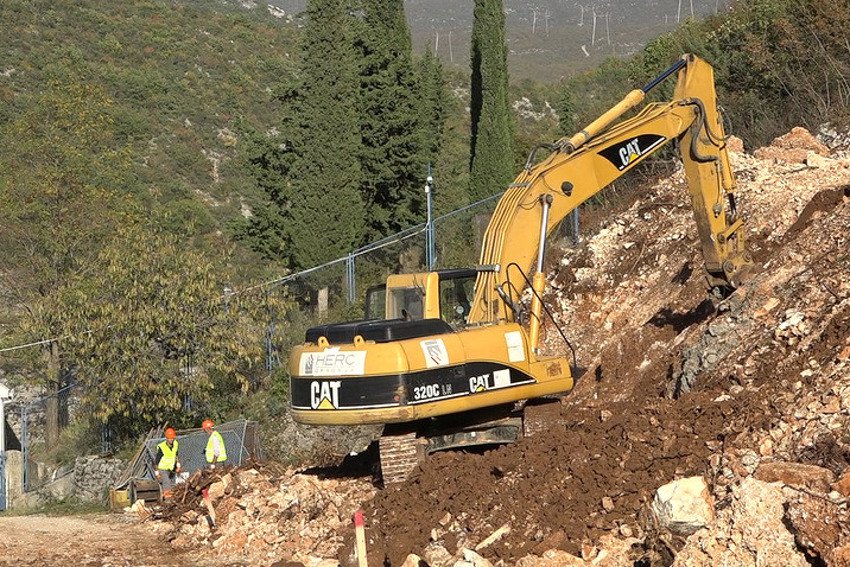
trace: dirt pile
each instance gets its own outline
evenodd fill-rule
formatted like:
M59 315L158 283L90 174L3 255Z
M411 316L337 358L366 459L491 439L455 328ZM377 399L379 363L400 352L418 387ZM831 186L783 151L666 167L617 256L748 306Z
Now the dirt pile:
M510 525L510 532L480 552L489 561L512 566L531 553L542 559L541 544L576 556L606 538L637 538L629 559L668 565L685 540L660 543L646 512L655 490L676 477L705 476L720 511L731 506L737 516L718 514L717 525L726 525L735 546L758 533L741 516L750 504L739 497L741 483L768 461L812 464L839 474L850 464L850 438L844 438L850 412L850 277L850 161L841 149L831 152L801 128L756 157L738 151L731 156L739 186L738 201L757 266L746 285L718 304L707 297L701 274L702 262L683 172L663 181L623 213L612 218L578 248L556 251L559 259L549 278L553 290L547 299L574 345L586 371L545 434L485 453L446 453L433 455L407 483L380 492L366 507L371 564L401 565L407 555L440 545L451 559L462 548L474 547L501 526ZM780 524L791 521L789 556L826 558L825 545L793 523L791 497L784 496L790 515L773 518ZM805 489L838 506L832 517L840 518L847 504L817 490ZM551 353L566 349L550 326L546 344Z
M371 498L375 490L370 479L338 479L314 472L305 474L273 467L248 466L236 469L205 471L190 478L188 482L177 486L171 499L159 506L153 515L173 547L178 550L199 549L202 556L216 557L226 561L244 561L250 565L309 566L336 566L338 561L330 559L336 556L342 543L344 533L360 503ZM209 505L203 498L204 490L208 495Z

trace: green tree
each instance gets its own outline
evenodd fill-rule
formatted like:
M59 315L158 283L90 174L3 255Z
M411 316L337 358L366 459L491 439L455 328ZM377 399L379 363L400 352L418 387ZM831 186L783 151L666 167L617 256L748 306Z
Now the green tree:
M16 306L16 339L41 340L61 335L64 307L54 297L70 280L90 271L98 251L122 221L132 214L133 197L119 192L131 178L128 153L115 139L110 111L113 103L99 87L66 78L61 72L48 81L43 92L32 100L20 114L0 130L0 209L4 212L0 226L0 290L6 305ZM63 387L69 365L58 344L53 342L43 345L36 378L52 394ZM50 449L58 440L59 420L58 398L54 395L48 402L46 441ZM68 61L68 75L76 74Z
M352 18L346 0L310 0L306 6L307 22L303 39L303 62L301 70L300 100L296 113L296 130L293 134L296 155L290 174L290 184L282 189L290 257L294 268L307 268L343 256L362 242L366 224L362 193L363 177L360 161L362 155L359 119L357 109L359 90L356 56L351 36Z
M425 166L420 118L421 109L417 95L419 91L412 59L410 35L404 13L403 0L373 0L364 4L363 39L357 43L362 55L360 68L362 152L361 156L370 240L400 231L422 220L424 216L424 195L422 189L425 176Z
M471 43L471 63L472 67L471 88L470 194L473 200L481 199L503 190L514 177L511 112L508 101L507 48L505 42L505 20L502 0L475 0L473 28Z
M294 106L297 101L297 95L293 95L284 102L284 108L280 110L285 130L290 133L288 137L280 129L268 134L251 131L244 136L243 145L244 162L258 188L262 191L264 197L251 204L252 216L248 218L241 217L233 221L231 226L235 236L266 260L271 261L286 259L291 253L287 222L289 199L292 184L291 169L297 156L291 143L292 120L287 118L287 106Z
M98 255L98 270L89 276L77 278L64 287L56 298L65 311L66 338L62 344L73 363L77 381L83 386L83 404L97 422L124 425L122 433L137 433L151 424L169 422L185 426L192 416L182 411L187 396L197 405L203 405L211 396L216 373L233 378L247 388L250 373L262 360L261 331L246 323L238 296L226 294L225 276L204 254L183 248L175 236L138 224L122 227L115 240Z
M567 86L561 90L556 104L556 108L559 116L559 133L563 136L570 136L576 133L576 121L575 117L576 109L576 101L573 91Z
M442 146L446 117L449 107L448 95L444 81L442 64L429 47L418 61L419 121L423 151L422 158L424 163L436 164Z

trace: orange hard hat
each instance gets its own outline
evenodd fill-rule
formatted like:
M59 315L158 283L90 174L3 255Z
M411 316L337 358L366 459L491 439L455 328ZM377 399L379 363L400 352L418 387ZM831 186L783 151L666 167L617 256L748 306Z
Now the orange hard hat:
M170 427L167 427L164 433L166 439L171 440L175 439L176 437L176 432L174 428Z
M211 428L215 425L213 421L209 419L205 419L202 424L202 428L204 429Z

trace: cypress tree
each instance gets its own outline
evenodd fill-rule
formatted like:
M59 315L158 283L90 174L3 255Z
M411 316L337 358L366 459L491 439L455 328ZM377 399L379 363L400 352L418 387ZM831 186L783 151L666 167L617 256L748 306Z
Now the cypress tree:
M416 76L412 60L410 35L404 13L403 0L372 0L363 3L363 38L359 45L362 53L361 75L360 80L362 108L361 116L362 140L361 161L364 177L365 200L371 239L399 231L423 220L424 214L424 193L422 189L425 175L420 134Z
M472 67L471 90L470 195L474 200L482 199L504 189L514 176L511 115L508 100L507 50L505 42L505 20L502 0L475 0L473 28L471 42L471 63Z
M442 64L429 48L418 62L419 90L419 121L421 133L420 138L422 142L422 154L423 162L435 164L441 148L444 127L446 110L448 105L446 89L444 84Z
M365 209L361 193L363 180L359 159L361 143L357 106L359 86L356 53L351 36L353 19L348 0L309 0L306 9L307 23L304 35L302 74L294 137L297 155L290 174L291 186L287 188L288 206L286 210L290 254L294 268L308 268L342 256L362 243L365 227Z
M429 48L418 61L421 139L423 140L423 161L427 164L431 164L435 183L435 192L433 196L434 215L441 215L469 204L468 182L469 164L465 160L459 160L458 156L465 155L468 150L468 142L465 121L462 126L458 120L453 121L451 125L446 123L449 116L460 117L464 115L464 105L459 100L450 96L444 80L442 64Z

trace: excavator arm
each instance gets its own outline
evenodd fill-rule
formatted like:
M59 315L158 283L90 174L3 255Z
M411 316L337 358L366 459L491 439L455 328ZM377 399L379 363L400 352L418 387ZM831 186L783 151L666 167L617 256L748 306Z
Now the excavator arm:
M742 268L749 263L744 246L745 237L734 199L735 184L729 162L724 131L717 104L712 67L694 55L686 55L646 87L631 92L621 102L571 138L558 141L547 158L536 164L528 164L500 199L484 237L473 303L468 321L471 325L515 321L514 306L525 283L516 281L517 269L526 274L534 267L529 343L535 351L539 340L541 305L540 301L545 285L543 262L546 238L568 214L670 141L677 140L685 170L709 285L716 288L733 289ZM621 116L641 103L649 90L673 73L679 73L672 101L647 104L633 117L615 123Z

